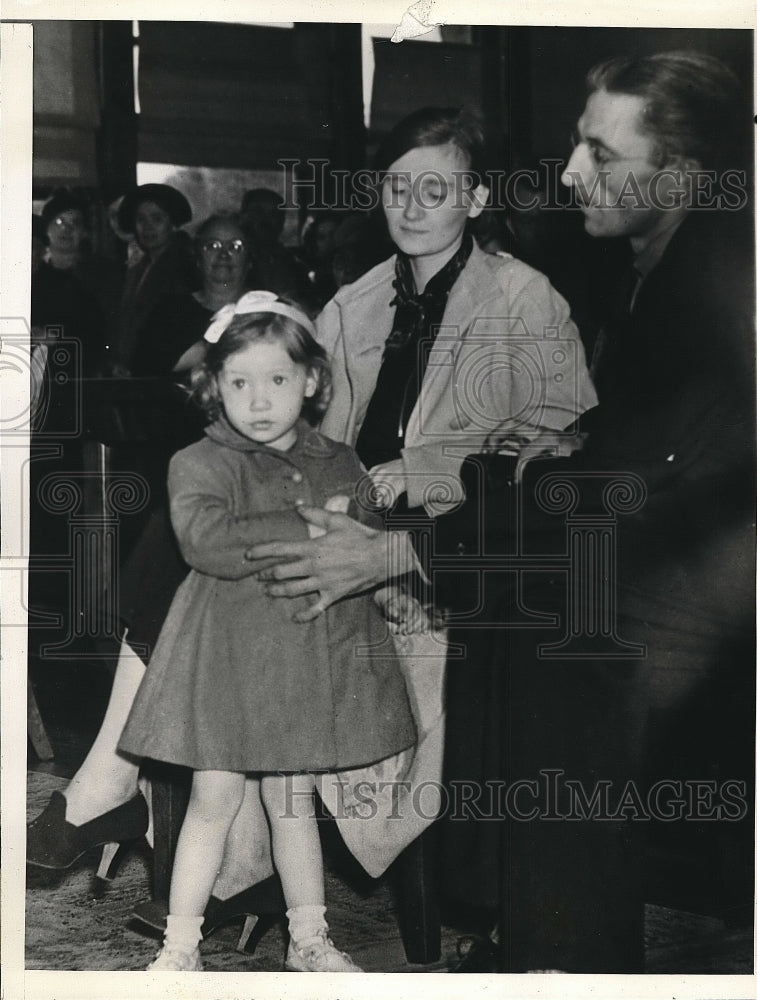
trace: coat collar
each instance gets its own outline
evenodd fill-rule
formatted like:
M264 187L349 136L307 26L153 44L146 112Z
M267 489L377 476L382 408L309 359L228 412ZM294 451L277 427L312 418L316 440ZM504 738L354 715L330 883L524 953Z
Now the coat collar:
M388 304L394 296L393 282L395 275L396 254L374 268L354 284L345 286L336 294L334 301L342 315L342 328L350 331L350 340L347 347L351 359L372 351L383 350L386 339L391 331L394 313ZM490 298L497 287L485 265L488 255L483 252L474 239L472 250L465 267L450 291L443 323L444 328L465 327L474 306Z
M300 455L318 458L332 458L336 453L337 449L334 442L322 435L309 425L303 418L297 422L297 438L292 448L287 451L281 451L251 440L247 438L230 425L225 415L221 416L205 428L205 435L216 443L237 451L270 456L291 463L296 463Z

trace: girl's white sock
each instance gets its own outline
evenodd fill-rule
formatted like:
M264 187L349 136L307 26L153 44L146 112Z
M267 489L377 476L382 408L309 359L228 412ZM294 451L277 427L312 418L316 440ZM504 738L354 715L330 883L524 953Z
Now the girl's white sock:
M190 953L197 948L202 937L201 928L204 919L203 915L197 916L169 915L166 920L166 928L164 936L164 944L184 952Z
M325 920L325 913L326 907L322 905L303 905L286 910L288 921L290 936L295 946L316 936L322 931L328 931L328 926Z

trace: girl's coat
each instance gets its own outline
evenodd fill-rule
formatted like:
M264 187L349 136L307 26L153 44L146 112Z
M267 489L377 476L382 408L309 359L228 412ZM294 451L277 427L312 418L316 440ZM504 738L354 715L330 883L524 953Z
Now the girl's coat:
M175 598L120 743L122 751L201 769L274 772L345 769L377 761L412 745L416 735L404 683L388 628L370 594L344 599L311 623L292 622L293 614L314 598L270 598L243 553L256 542L309 537L306 524L295 511L296 501L322 506L334 494L353 496L362 471L354 451L299 423L297 443L286 453L244 439L223 418L206 429L207 438L174 455L168 472L172 520L184 559L193 568Z

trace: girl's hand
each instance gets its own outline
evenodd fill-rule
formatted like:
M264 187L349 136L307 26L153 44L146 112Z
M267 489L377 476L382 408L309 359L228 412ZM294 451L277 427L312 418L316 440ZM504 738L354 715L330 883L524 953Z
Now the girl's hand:
M346 495L340 495L338 494L328 498L324 506L324 509L329 511L347 514L349 507L350 497Z
M401 494L407 491L407 484L402 460L395 460L377 465L368 470L373 483L373 499L377 506L386 508L392 506Z
M326 511L342 513L346 514L349 508L350 498L345 495L334 495L326 500L324 507ZM307 525L310 538L317 538L326 534L326 529L309 522Z

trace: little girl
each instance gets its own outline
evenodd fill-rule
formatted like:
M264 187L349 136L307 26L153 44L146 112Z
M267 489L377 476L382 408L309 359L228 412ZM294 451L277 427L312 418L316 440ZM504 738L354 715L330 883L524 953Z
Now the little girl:
M413 744L415 731L402 675L380 611L369 594L341 601L311 623L294 623L291 617L313 597L270 598L244 553L257 541L307 537L309 528L295 510L299 503L346 510L362 472L354 450L318 434L300 415L316 416L325 409L330 383L328 366L309 319L297 308L265 292L252 292L219 312L204 338L210 343L205 361L192 372L193 394L211 418L205 439L179 452L170 462L168 482L172 522L184 559L193 568L176 595L120 742L124 751L194 768L192 791L175 856L164 945L149 970L202 970L198 946L204 912L221 862L227 834L242 801L246 772L260 772L262 797L271 827L274 862L282 881L291 936L285 966L289 971L356 972L360 969L328 937L325 917L323 863L313 804L314 772L340 770L381 760Z

